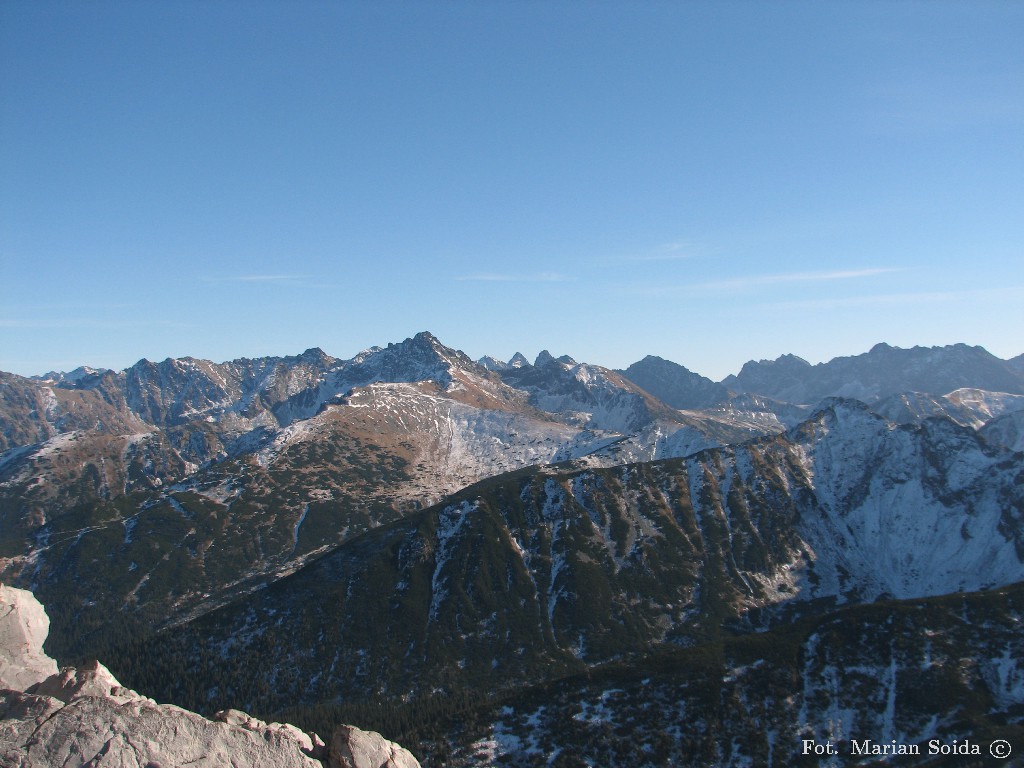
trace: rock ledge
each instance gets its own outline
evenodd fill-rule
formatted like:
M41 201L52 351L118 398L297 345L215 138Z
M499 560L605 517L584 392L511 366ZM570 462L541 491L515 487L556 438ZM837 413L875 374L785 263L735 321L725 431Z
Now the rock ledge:
M408 751L376 734L345 725L336 727L329 749L316 734L307 734L291 724L266 723L234 709L217 713L212 720L172 705L160 704L125 687L100 662L60 669L41 649L50 625L44 609L30 592L0 585L0 765L4 768L104 768L172 768L186 764L195 768L350 768L419 768L419 763Z

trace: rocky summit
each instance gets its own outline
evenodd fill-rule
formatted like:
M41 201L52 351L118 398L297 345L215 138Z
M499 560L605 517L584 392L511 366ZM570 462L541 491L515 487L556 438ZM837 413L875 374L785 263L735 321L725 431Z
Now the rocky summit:
M64 768L114 766L121 768L171 768L185 765L200 768L353 768L419 768L419 763L408 751L376 734L346 725L336 727L329 747L318 737L289 724L266 723L237 710L219 711L211 720L173 705L160 704L121 685L99 661L61 669L41 651L49 624L44 609L29 591L0 586L0 764L5 768Z

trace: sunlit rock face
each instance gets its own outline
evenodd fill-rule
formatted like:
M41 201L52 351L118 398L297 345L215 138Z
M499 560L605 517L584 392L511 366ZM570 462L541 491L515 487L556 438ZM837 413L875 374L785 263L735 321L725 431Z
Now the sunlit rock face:
M374 732L368 732L346 725L338 725L332 736L330 750L327 764L328 768L419 768L419 763L408 751Z
M42 647L49 630L49 620L42 606L30 592L5 586L0 583L0 689L22 690L49 677L57 672L57 663L43 652Z

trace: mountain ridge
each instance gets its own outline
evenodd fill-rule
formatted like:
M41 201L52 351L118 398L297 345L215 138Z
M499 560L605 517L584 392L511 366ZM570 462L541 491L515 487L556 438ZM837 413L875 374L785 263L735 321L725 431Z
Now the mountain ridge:
M711 382L675 363L650 356L621 372L543 351L535 357L477 361L423 333L340 360L314 347L299 355L217 363L190 358L142 361L123 372L84 369L37 379L0 375L0 582L30 587L47 602L61 655L75 659L107 648L119 678L139 689L200 709L237 702L264 717L295 706L318 718L330 701L380 714L401 700L420 713L491 712L486 728L443 736L464 761L477 752L517 764L559 758L558 738L604 707L623 723L637 721L612 695L583 683L560 704L577 711L504 713L488 710L496 697L524 703L534 691L618 665L651 676L663 654L684 653L686 666L754 634L785 638L794 623L861 605L899 604L962 593L998 616L999 633L1013 622L1012 585L1024 581L1021 421L1024 395L977 386L987 366L1012 384L1012 365L968 345L904 350L877 344L869 353L814 366L792 355L746 366L744 392ZM819 706L842 649L829 640L821 677L788 664L781 668L805 681L806 695L777 725L790 739L833 712ZM751 661L722 668L723 686L743 697L762 686L781 691ZM1002 718L1024 702L1015 685L984 682ZM868 713L889 684L851 705L876 736L889 726ZM949 654L972 635L947 615L933 631L950 635ZM710 704L672 691L671 674L656 696L675 708ZM747 757L713 740L705 742L722 765L749 765ZM956 724L920 725L923 704L908 721L918 734L956 733ZM985 675L1018 674L988 648ZM673 754L694 759L682 736L672 736ZM820 648L806 635L798 653L816 659ZM534 743L521 729L530 721L545 724ZM430 704L435 689L449 694L451 704ZM912 654L893 657L902 670L917 662ZM271 647L282 657L259 664ZM751 724L729 709L730 722ZM927 642L908 630L907 643Z
M814 365L794 355L784 355L773 361L747 362L738 374L727 377L721 383L738 391L759 394L788 402L810 404L831 396L849 396L869 402L910 391L942 396L962 387L1024 395L1024 378L1015 366L994 356L981 347L957 344L940 347L914 347L906 350L880 342L863 354L836 358Z
M921 425L892 425L860 403L835 400L786 433L676 459L606 468L535 467L477 483L434 507L379 528L321 558L287 579L155 642L155 668L166 653L204 660L195 674L235 689L217 668L224 648L245 656L267 642L295 661L273 674L284 689L325 699L358 697L359 686L372 683L379 695L396 696L470 684L489 690L531 682L663 648L712 641L726 624L751 631L778 624L791 614L888 599L905 600L990 589L1024 581L1024 494L1019 484L1024 456L988 445L974 431L940 418ZM375 643L358 626L368 617L382 631ZM353 680L322 668L324 654L334 659L330 670L357 669ZM255 708L272 711L284 702L263 700Z

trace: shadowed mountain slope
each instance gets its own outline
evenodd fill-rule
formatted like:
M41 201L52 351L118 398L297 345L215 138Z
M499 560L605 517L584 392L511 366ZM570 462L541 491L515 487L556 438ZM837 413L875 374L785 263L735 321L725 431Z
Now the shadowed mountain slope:
M941 419L913 427L892 425L857 403L836 401L784 435L661 462L584 470L562 467L525 470L472 486L441 505L368 533L262 591L155 639L144 656L149 673L174 681L164 695L177 699L188 694L186 678L192 674L220 691L245 691L246 706L268 712L292 702L418 696L433 690L499 690L552 679L616 659L639 658L658 649L716 641L725 626L737 630L763 628L798 613L882 598L906 599L999 587L1024 579L1024 469L1023 456L991 447L972 431ZM256 658L271 646L291 660L268 671L273 697L264 696L260 672L233 670L229 660ZM175 659L186 659L193 673L170 675ZM216 698L187 701L190 706L217 706Z
M728 396L728 390L722 385L690 371L681 365L655 356L648 356L625 369L617 372L672 407L679 409L698 409L708 407L720 402Z

